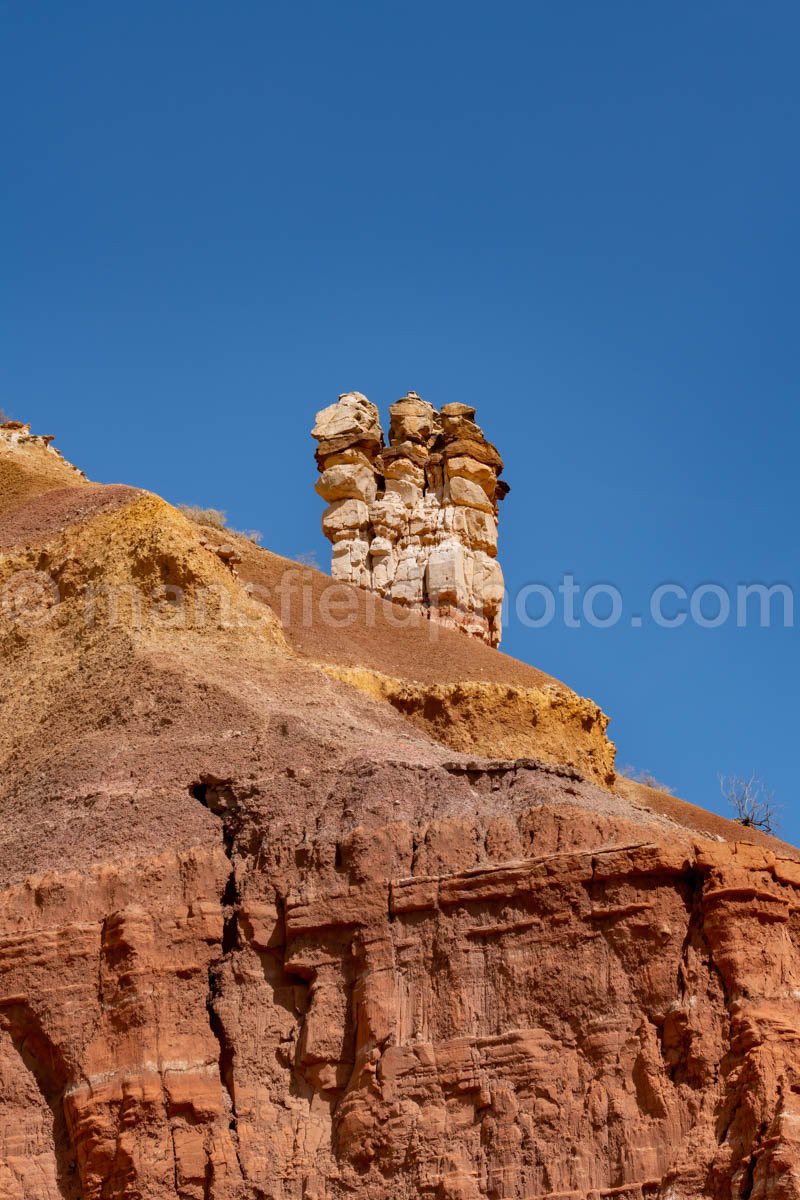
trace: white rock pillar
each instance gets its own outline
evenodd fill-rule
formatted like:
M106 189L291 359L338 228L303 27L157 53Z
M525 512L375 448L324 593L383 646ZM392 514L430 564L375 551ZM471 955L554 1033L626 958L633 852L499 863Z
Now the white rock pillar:
M323 530L333 544L332 573L336 578L374 590L391 601L424 611L428 617L498 645L504 580L497 558L497 505L509 489L498 477L504 464L475 421L475 409L465 404L448 404L439 412L412 391L390 407L389 445L385 446L377 409L361 393L348 393L318 414L313 433L318 442L316 458L321 473L316 490L329 504L323 516Z
M362 394L354 392L340 396L339 401L318 413L312 435L318 442L316 457L321 474L315 489L329 503L322 520L324 533L333 544L332 573L335 578L363 587L371 587L369 506L374 502L379 488L375 465L383 440L378 411Z
M443 407L440 414L441 432L435 446L442 464L441 506L438 518L439 534L436 548L429 561L428 586L430 604L439 609L439 618L497 646L500 640L502 603L504 587L501 568L496 558L498 529L497 506L507 491L507 485L498 482L503 460L475 422L475 408L462 404L450 404Z

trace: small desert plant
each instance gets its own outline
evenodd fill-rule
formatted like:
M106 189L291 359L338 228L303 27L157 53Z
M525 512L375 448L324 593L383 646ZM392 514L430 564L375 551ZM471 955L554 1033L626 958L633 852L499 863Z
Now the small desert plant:
M260 544L263 534L259 531L254 529L248 530L237 530L228 526L225 510L207 509L196 506L181 504L176 507L186 518L196 524L220 530L224 530L232 534L245 537L256 544Z
M669 794L673 794L672 788L658 780L653 773L647 770L641 770L629 764L625 764L617 769L618 775L629 780L660 791Z
M13 420L14 418L1 407L0 408L0 425L4 424Z
M303 552L295 556L295 561L301 565L318 570L321 569L315 551L311 551L309 552Z
M226 529L226 515L224 511L210 508L206 509L196 506L180 504L177 509L189 520L196 524L208 526L220 530Z
M748 779L737 776L719 776L720 789L723 796L735 811L735 820L744 826L758 829L770 834L778 827L778 823L774 793L767 790L763 782L753 773Z

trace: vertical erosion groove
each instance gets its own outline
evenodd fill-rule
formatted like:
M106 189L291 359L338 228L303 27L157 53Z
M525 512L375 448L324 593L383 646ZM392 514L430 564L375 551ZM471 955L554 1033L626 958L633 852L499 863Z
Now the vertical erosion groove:
M78 1200L80 1193L77 1160L64 1109L64 1096L67 1084L68 1070L60 1051L47 1035L38 1016L27 1003L12 1003L0 1007L0 1031L5 1031L25 1067L32 1077L52 1115L52 1133L58 1195L65 1200Z
M234 848L240 823L239 802L230 782L202 776L200 781L188 788L192 797L221 819L223 846L229 865L229 870L221 898L223 925L220 957L210 963L208 973L208 991L206 1004L210 1028L219 1046L219 1066L220 1078L227 1097L230 1116L229 1126L240 1170L243 1175L238 1139L235 1087L235 1051L220 1011L220 1002L223 997L226 971L231 969L232 956L239 946L239 894L234 861Z

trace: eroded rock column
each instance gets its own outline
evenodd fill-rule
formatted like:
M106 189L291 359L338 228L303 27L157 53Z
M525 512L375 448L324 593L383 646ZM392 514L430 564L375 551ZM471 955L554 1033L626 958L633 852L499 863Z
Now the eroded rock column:
M499 477L504 463L475 421L475 408L462 404L447 404L440 412L412 391L390 407L389 438L386 446L377 409L361 393L348 393L318 414L312 433L319 443L316 455L321 475L316 489L329 506L323 516L323 530L333 544L332 571L334 577L375 591L390 600L422 611L432 618L496 645L500 642L503 577L497 558L497 505L509 488Z
M375 500L378 489L376 459L384 441L377 408L358 392L340 396L339 401L318 413L312 435L319 441L315 457L321 474L315 489L329 505L323 516L323 531L333 544L332 573L334 577L364 587L371 587L369 505Z
M449 404L441 410L441 432L429 471L441 490L437 535L427 568L427 588L430 604L438 608L439 618L495 645L499 644L501 632L500 619L504 587L502 572L496 557L498 532L497 505L509 488L497 479L504 465L496 448L488 442L474 420L475 408L462 404Z

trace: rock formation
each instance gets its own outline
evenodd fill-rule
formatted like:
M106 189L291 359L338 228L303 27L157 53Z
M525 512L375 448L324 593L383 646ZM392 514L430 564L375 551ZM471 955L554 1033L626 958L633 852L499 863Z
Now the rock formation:
M200 529L159 498L131 487L88 483L44 445L0 433L0 1200L698 1200L799 1200L800 1188L800 854L789 846L640 785L615 783L604 714L554 679L445 627L434 644L421 613L396 629L388 602L353 587L350 624L317 619L332 585L322 574L281 559L233 534ZM217 541L236 546L236 575Z
M497 647L500 641L503 576L497 557L497 505L509 489L498 477L504 467L500 456L474 421L475 409L465 404L447 404L439 412L412 391L390 407L389 442L385 445L377 408L358 392L342 395L337 403L318 413L312 435L318 442L316 457L321 475L315 489L329 505L323 516L323 531L333 544L332 573L336 579L374 590L391 601L420 610L440 623L463 630Z

